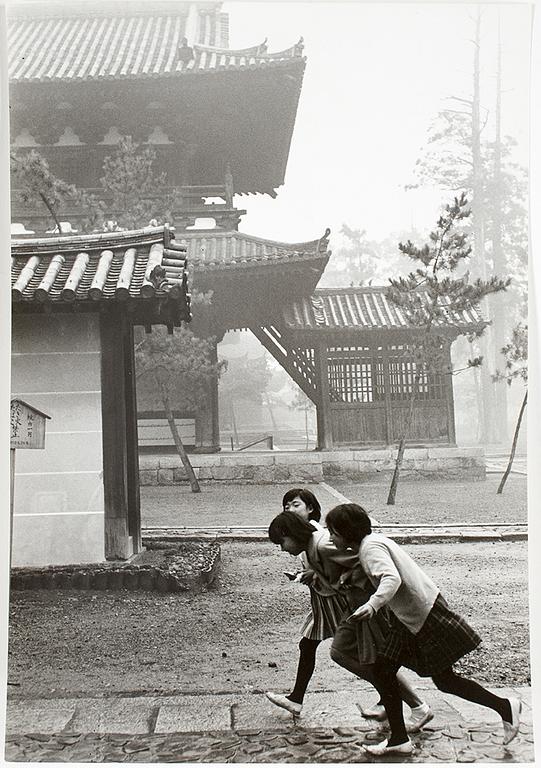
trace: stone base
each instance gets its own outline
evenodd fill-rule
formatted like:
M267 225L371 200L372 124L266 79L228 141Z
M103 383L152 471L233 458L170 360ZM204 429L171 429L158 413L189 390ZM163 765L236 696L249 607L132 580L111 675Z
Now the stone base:
M220 560L220 546L218 541L175 544L165 540L155 539L144 542L148 548L128 562L113 562L83 565L13 568L11 572L11 589L78 589L101 590L134 589L153 590L162 592L191 591L200 592L212 586L215 580Z
M236 483L270 484L295 483L302 484L347 479L363 482L373 480L376 474L390 477L393 472L397 449L356 449L329 451L286 452L274 451L262 452L222 453L213 455L191 454L190 458L196 477L201 481ZM484 449L479 447L438 446L406 449L400 477L420 479L455 479L484 480L486 471ZM145 455L139 459L141 485L171 485L187 483L187 477L177 455Z

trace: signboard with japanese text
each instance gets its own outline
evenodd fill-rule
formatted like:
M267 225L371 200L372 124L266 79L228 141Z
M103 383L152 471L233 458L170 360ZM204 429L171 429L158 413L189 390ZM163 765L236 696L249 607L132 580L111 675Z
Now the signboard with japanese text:
M45 420L50 417L20 399L11 399L10 418L10 445L11 449L21 448L36 449L43 449L45 444Z

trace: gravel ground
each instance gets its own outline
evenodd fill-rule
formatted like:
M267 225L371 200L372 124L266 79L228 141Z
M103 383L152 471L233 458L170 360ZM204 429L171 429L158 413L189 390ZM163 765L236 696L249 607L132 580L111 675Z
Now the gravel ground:
M450 523L521 523L527 521L526 476L510 475L502 495L496 495L500 475L488 475L486 481L447 481L402 479L399 484L396 505L391 507L385 505L390 481L383 480L360 483L336 480L329 484L348 498L366 506L380 522L409 524ZM267 525L274 515L281 511L281 498L292 485L240 485L215 483L201 485L201 494L193 494L187 486L142 486L141 491L142 525L147 527L158 526L218 526ZM315 493L325 512L339 502L323 485L309 484L309 488Z
M470 524L527 523L527 477L522 475L510 475L500 496L496 492L501 478L500 474L489 474L484 481L473 482L459 481L427 481L405 480L399 482L396 504L388 507L386 501L389 483L373 483L357 484L336 482L333 486L352 501L357 501L370 510L377 520L382 523L415 524L465 523Z
M217 589L198 595L187 593L163 594L153 592L15 591L11 596L8 690L13 697L97 696L124 693L226 692L247 690L286 689L294 677L298 630L308 606L308 592L299 585L289 584L280 574L291 566L291 558L265 542L234 542L222 544L222 569ZM479 680L497 686L529 683L528 607L527 602L527 545L521 542L448 545L412 545L409 550L440 586L453 608L468 617L485 640L480 648L459 665ZM357 681L330 661L327 642L321 649L311 690L355 687Z

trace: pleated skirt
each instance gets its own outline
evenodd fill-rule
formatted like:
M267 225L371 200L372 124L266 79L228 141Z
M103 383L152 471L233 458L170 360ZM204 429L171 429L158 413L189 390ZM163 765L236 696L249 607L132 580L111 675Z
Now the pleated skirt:
M301 628L301 635L308 639L321 641L333 637L343 617L351 612L348 601L343 594L335 593L329 596L321 595L310 587L311 610L307 615Z
M477 648L482 639L463 618L449 609L445 599L439 594L425 622L418 633L414 635L390 612L391 627L380 655L394 665L405 666L413 670L420 676L431 676L447 669L468 653Z

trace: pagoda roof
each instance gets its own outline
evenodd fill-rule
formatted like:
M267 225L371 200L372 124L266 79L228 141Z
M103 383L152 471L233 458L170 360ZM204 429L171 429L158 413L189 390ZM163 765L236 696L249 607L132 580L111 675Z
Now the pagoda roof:
M59 17L39 16L11 19L8 25L8 72L11 83L50 82L68 82L149 79L161 77L188 77L196 75L210 75L225 71L262 70L304 65L302 39L294 46L278 52L268 53L266 41L251 47L237 50L196 44L192 46L193 58L187 60L180 47L186 32L186 13L157 13L153 15L140 13L72 15L67 7Z
M255 267L287 266L289 264L306 262L317 271L318 277L322 274L330 255L328 248L330 231L328 228L320 238L302 243L288 243L260 238L237 231L226 232L216 231L185 231L178 235L181 241L186 243L189 260L196 272L207 272L233 270L244 270Z
M386 298L386 286L361 287L318 289L309 297L300 298L283 310L284 322L289 329L297 331L307 331L349 329L354 330L410 330L412 327L397 306ZM477 311L452 312L452 324L461 328L474 328L484 321Z
M126 232L13 240L11 248L11 273L12 299L14 306L37 305L43 306L84 304L89 308L97 301L147 302L152 299L160 299L160 303L169 305L164 314L165 322L177 325L190 319L189 296L187 292L187 258L186 247L176 243L173 230L163 226Z

